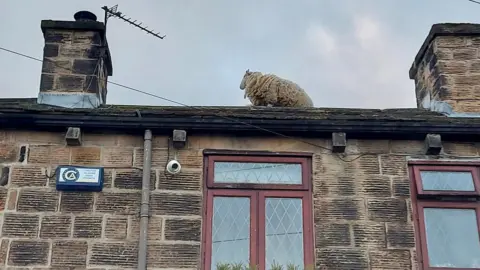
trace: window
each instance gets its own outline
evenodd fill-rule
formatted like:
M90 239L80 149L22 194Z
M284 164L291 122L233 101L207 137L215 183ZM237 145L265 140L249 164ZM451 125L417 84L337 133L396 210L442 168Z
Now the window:
M239 264L256 266L258 270L270 270L275 265L282 265L284 270L290 265L294 265L301 269L313 265L314 248L312 226L313 226L311 200L311 158L298 156L286 157L231 155L207 155L206 182L206 217L204 225L204 270L216 270L218 264Z
M454 165L412 165L411 170L414 180L412 201L415 206L414 213L416 217L417 248L423 269L480 269L480 180L479 176L480 166Z

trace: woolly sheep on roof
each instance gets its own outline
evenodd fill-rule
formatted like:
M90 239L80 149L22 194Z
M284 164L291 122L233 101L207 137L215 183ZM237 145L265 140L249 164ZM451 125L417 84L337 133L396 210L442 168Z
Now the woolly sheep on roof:
M244 98L248 97L253 106L288 107L313 107L313 102L306 92L298 85L291 81L284 79L272 74L263 74L260 72L253 72L247 69L240 84L240 89L245 90Z

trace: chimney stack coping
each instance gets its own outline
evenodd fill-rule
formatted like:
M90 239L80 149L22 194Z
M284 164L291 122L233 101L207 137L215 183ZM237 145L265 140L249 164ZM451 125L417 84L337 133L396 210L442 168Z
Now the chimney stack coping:
M424 55L430 44L437 36L480 36L480 24L464 23L440 23L432 25L432 26L430 31L419 50L409 71L409 75L410 79L414 79L416 75L417 71L419 65L423 59Z

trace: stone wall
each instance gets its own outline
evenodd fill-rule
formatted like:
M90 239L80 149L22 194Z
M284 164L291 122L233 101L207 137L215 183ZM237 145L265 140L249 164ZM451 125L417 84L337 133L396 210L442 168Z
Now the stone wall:
M97 269L136 269L142 173L141 169L143 136L84 135L83 147L65 147L63 134L24 132L0 132L0 165L9 181L7 185L0 188L0 204L4 207L1 231L0 261L1 269L6 265L15 269L28 269L23 267L33 267L37 269ZM155 150L151 181L151 215L149 227L149 269L168 268L197 269L200 256L202 158L193 151L186 150L180 155L190 158L184 165L186 171L176 180L178 184L170 184L163 174L162 162L166 160L167 150ZM105 166L105 187L102 193L91 193L59 192L55 190L55 180L52 174L56 165L61 164ZM165 147L166 137L153 141L154 147ZM22 145L27 149L23 162L19 162Z
M163 170L167 157L167 139L153 135L151 217L149 227L149 269L198 269L201 259L200 253L202 208L202 149L215 149L269 150L280 151L300 151L313 152L314 212L317 269L416 269L415 246L407 169L407 155L422 157L424 145L422 141L368 141L348 140L347 153L365 155L351 162L344 162L324 150L292 140L279 138L231 138L215 136L189 137L188 148L177 153L183 169L180 175L165 177ZM40 132L0 132L0 180L8 177L8 183L0 188L0 204L4 208L1 230L0 265L9 269L95 269L135 269L137 261L138 221L139 216L143 138L119 135L84 134L83 147L65 147L63 134ZM101 165L106 167L106 181L104 191L100 193L57 192L54 187L53 170L58 164ZM479 145L453 142L444 144L445 153L467 156L479 156ZM313 140L317 144L330 147L328 140ZM352 160L356 156L348 156L344 159Z

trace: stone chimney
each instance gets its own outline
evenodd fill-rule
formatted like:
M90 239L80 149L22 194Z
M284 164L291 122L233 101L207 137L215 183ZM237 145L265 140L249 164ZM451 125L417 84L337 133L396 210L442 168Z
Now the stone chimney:
M480 115L480 24L451 23L433 25L426 39L420 49L409 72L410 78L415 80L417 103L417 107L448 113L467 114L476 113Z
M93 13L86 11L80 11L74 14L75 21L64 21L42 20L41 27L45 42L43 57L43 62L39 93L37 103L59 106L69 108L95 108L106 103L107 91L107 78L112 75L112 61L105 35L105 26L103 22L98 22L96 17Z

